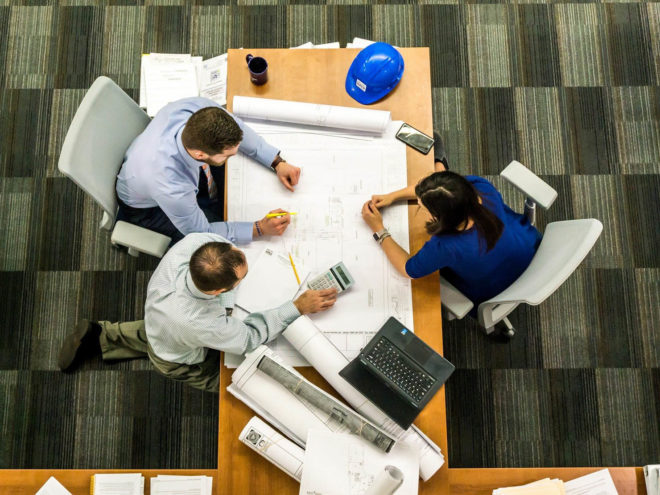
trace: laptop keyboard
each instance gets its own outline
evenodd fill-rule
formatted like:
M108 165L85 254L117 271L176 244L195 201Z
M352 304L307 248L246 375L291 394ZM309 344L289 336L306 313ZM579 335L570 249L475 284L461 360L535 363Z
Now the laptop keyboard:
M406 393L411 398L416 402L420 402L436 381L432 376L420 370L396 347L387 338L381 337L374 347L366 354L363 357L377 369Z

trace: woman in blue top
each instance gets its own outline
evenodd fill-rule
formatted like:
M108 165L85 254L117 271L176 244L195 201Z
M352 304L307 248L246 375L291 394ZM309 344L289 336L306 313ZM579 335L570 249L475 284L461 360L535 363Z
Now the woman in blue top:
M501 292L514 282L529 265L541 241L541 235L529 222L526 217L511 210L504 202L500 194L490 182L477 176L464 176L445 170L446 159L436 161L436 172L424 178L416 185L386 194L372 196L371 200L365 203L362 210L362 217L379 239L379 243L396 270L404 276L411 278L418 278L440 270L443 276L475 304L475 308L471 314L475 316L478 305ZM411 256L393 240L385 228L379 210L395 202L416 198L421 213L426 217L426 230L432 236L417 253Z

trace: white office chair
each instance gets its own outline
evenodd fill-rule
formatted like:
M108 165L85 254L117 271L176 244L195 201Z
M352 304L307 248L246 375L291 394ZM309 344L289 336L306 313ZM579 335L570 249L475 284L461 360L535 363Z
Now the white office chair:
M126 151L133 140L145 129L150 119L126 93L109 78L102 76L95 80L82 101L68 130L60 155L58 169L88 194L103 210L103 215L100 225L101 229L112 231L111 240L113 244L127 247L129 255L136 256L141 252L158 257L162 257L170 243L170 237L123 221L115 222L118 206L115 193L115 182Z
M502 321L512 335L513 328L507 317L520 303L538 305L550 296L575 270L589 252L602 232L602 223L594 218L554 222L547 225L542 241L529 266L511 286L493 298L480 304L477 311L479 323L489 335L493 332L497 323ZM512 161L500 175L528 196L525 202L525 214L534 225L536 203L547 210L557 197L556 191L517 161ZM461 319L473 308L474 304L457 289L441 277L441 300L449 319Z

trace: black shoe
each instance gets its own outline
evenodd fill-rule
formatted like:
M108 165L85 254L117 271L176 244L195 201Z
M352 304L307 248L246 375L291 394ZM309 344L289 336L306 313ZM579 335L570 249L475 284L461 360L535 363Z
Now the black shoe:
M446 170L449 170L448 162L445 149L443 141L441 137L435 130L433 134L434 138L434 162L441 162L444 166Z
M67 336L63 344L58 357L58 366L63 371L71 371L81 363L84 359L101 353L99 338L101 332L101 328L99 324L82 318L78 323L72 333Z

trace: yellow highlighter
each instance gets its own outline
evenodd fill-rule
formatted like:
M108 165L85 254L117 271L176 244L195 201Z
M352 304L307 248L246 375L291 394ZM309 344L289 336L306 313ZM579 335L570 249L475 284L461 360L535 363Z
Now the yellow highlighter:
M288 253L289 259L295 276L298 284L300 287L301 282L291 255L292 254Z
M275 218L280 217L286 215L295 215L298 213L296 212L280 212L276 213L270 213L266 215L266 218Z

